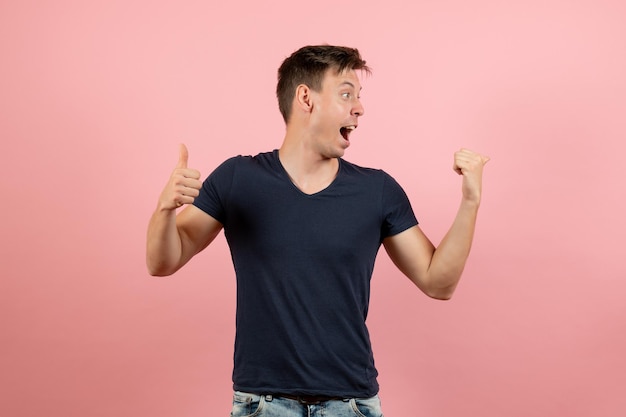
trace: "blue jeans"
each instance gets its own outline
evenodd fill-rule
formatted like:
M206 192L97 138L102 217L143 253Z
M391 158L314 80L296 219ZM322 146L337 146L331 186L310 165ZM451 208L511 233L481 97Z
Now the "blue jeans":
M379 397L375 396L370 398L352 398L326 401L315 404L304 404L297 400L269 395L259 395L237 391L233 395L233 405L230 417L237 417L351 417L383 417Z

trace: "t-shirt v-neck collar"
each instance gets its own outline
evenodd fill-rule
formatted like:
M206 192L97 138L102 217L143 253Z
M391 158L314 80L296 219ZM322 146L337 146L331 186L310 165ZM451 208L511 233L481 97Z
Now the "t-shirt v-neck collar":
M307 197L311 197L319 195L324 193L331 189L337 182L342 172L342 168L343 162L342 158L337 158L338 162L338 169L336 174L333 180L324 188L316 192L310 194L306 193L300 189L292 179L280 160L279 154L279 150L275 149L272 154L273 154L274 163L284 180L289 182L293 189L302 195Z

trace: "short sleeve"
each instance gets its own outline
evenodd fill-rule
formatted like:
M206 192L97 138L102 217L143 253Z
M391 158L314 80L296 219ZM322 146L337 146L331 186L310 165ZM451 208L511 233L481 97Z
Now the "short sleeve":
M383 220L381 234L382 239L402 232L413 226L418 224L409 200L405 192L395 179L385 172L384 177L382 201L382 208Z
M202 210L223 224L227 221L227 214L228 198L232 185L236 164L241 157L234 157L225 161L219 166L205 179L197 197L192 204Z

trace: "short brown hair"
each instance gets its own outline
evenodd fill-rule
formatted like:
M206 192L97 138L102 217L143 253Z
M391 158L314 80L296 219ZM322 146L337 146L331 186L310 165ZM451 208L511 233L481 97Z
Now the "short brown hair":
M278 70L278 81L276 91L280 111L286 124L291 114L293 98L298 85L304 84L315 91L320 91L325 73L330 68L336 68L338 74L346 70L364 70L368 75L371 71L357 49L348 47L325 45L304 46L285 59Z

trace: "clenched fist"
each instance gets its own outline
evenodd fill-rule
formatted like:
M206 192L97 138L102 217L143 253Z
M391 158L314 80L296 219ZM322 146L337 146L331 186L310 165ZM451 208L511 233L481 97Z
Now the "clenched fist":
M482 186L482 178L483 168L490 158L467 149L461 149L454 154L454 163L453 168L458 174L463 176L463 182L462 186L463 198L467 201L479 204L480 202Z
M198 195L202 184L200 180L201 175L198 170L188 168L188 151L185 145L181 143L179 154L179 160L159 198L159 208L163 210L173 210L185 204L191 204Z

